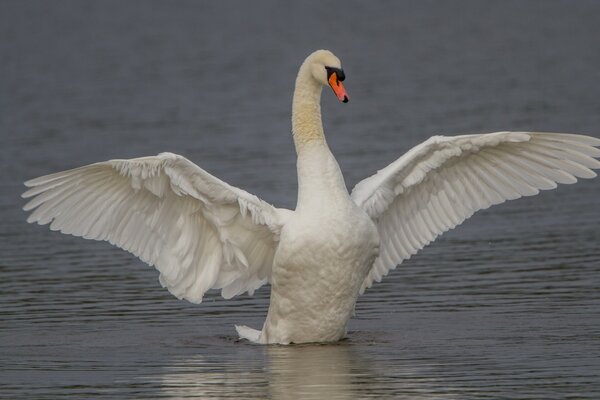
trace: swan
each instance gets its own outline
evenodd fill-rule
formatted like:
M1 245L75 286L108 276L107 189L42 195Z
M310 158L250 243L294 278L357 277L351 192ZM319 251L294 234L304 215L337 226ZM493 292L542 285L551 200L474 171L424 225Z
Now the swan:
M460 224L476 211L510 200L555 188L558 183L571 184L579 178L593 178L600 165L600 139L576 134L516 132L431 137L374 175L359 182L349 194L338 164L327 144L322 127L320 101L323 86L329 85L342 103L350 100L342 82L346 78L340 60L328 50L319 50L306 57L297 74L292 107L292 133L297 156L298 196L296 210L277 208L247 192L223 182L180 155L165 153L149 157L109 160L29 180L23 198L31 198L23 208L31 213L26 221L50 225L50 229L89 239L106 241L132 253L159 271L159 282L178 298L199 304L208 289L220 289L225 299L254 290L269 282L271 286L270 304L262 330L236 325L239 337L260 344L281 344L336 341L343 338L358 296L442 233Z

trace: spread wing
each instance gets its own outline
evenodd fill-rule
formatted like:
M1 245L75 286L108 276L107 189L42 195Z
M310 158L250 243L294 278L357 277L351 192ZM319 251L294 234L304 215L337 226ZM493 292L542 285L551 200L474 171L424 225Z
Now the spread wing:
M380 233L381 243L380 254L363 284L361 293L405 260L431 242L440 234L460 224L475 212L506 201L536 194L541 190L554 189L558 183L571 184L576 182L578 178L592 178L597 175L590 169L600 168L600 162L593 157L600 157L600 139L587 136L568 134L517 132L498 132L494 133L451 137L435 136L415 147L403 156L376 174L358 183L351 193L352 199L375 220Z
M281 227L289 211L275 208L243 190L228 185L181 156L169 153L163 153L157 156L125 160L111 160L30 180L24 184L31 188L22 195L26 198L33 197L23 209L33 211L28 220L42 225L50 223L50 229L90 239L107 241L138 256L143 261L156 267L160 273L160 282L176 297L198 303L209 288L221 288L223 297L228 298L246 291L250 293L268 281Z

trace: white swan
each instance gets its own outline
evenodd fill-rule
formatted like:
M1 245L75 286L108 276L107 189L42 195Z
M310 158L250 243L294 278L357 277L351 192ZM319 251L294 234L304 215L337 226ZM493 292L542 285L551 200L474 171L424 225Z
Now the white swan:
M348 194L339 166L328 148L321 123L320 100L322 86L329 84L342 102L349 100L340 81L345 80L340 61L330 51L320 50L310 55L301 66L297 77L292 110L293 137L297 152L298 198L296 211L276 208L240 189L228 185L181 156L169 153L128 160L110 160L34 179L24 183L30 188L22 197L33 197L23 209L33 211L27 222L50 223L50 229L90 239L105 240L130 252L158 269L162 285L178 298L199 304L205 292L212 288L222 289L223 297L228 298L244 292L250 293L268 281L271 285L271 300L266 321L261 331L238 326L239 336L260 343L294 343L335 341L343 338L358 295L442 233L458 225L476 211L507 200L536 194L541 190L556 188L556 183L575 183L576 177L591 178L597 175L590 169L600 167L599 139L582 135L517 132L505 132L451 137L435 136L419 145L373 176L362 181Z

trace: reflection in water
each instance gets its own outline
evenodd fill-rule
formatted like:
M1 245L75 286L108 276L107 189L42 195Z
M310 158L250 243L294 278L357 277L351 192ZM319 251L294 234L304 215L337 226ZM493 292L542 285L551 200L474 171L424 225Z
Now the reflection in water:
M354 399L359 398L355 385L357 376L365 375L368 367L356 359L349 344L344 342L336 345L271 346L267 350L269 358L269 384L271 397L275 399Z
M208 360L201 356L173 360L176 364L167 368L161 379L161 397L202 399L207 398L244 398L297 399L346 399L390 397L402 399L429 399L438 398L442 392L445 398L452 398L457 391L439 383L426 368L414 367L407 368L399 359L392 363L373 364L365 357L365 343L343 342L335 344L324 344L281 346L275 345L261 347L239 342L242 351L238 356L247 357L248 346L254 350L255 358L220 360ZM357 351L357 346L364 351Z
M176 364L166 368L165 373L161 376L160 397L174 398L204 399L208 398L223 399L231 398L262 399L268 397L267 375L255 365L245 365L241 363L222 361L207 362L202 356L195 356L190 358L174 360Z
M354 399L358 397L356 384L369 379L356 379L368 375L365 363L358 362L348 343L325 345L269 346L261 347L240 342L239 346L253 347L257 350L255 355L260 355L262 359L232 360L218 360L210 361L201 356L175 360L175 365L168 368L162 379L161 394L174 398L257 398L290 399Z

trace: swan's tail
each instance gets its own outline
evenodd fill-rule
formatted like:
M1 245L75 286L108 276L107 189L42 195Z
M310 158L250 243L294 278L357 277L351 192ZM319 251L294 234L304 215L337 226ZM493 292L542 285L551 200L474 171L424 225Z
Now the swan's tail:
M256 343L261 343L260 339L261 331L256 330L242 325L235 325L236 330L240 338L241 339L245 339L251 342Z

